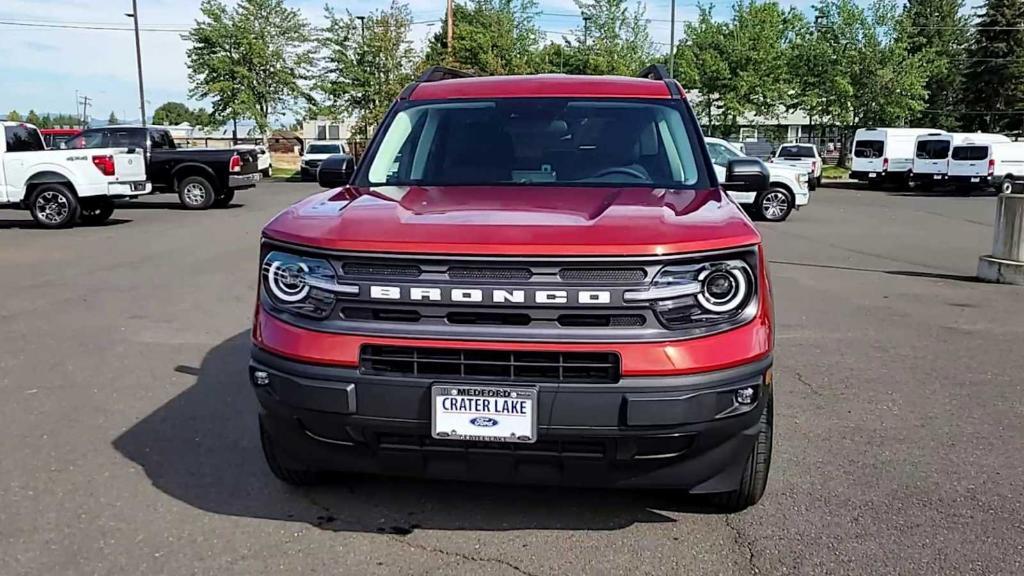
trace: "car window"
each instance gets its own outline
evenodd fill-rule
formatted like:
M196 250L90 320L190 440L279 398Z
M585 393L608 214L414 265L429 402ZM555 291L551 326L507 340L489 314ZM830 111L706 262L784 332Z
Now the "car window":
M882 158L884 151L884 141L880 140L859 140L854 143L854 157L858 158L869 159Z
M925 140L917 142L916 151L916 158L927 160L942 160L948 158L950 150L950 142L947 140Z
M977 161L986 160L989 155L989 150L988 146L954 146L951 153L951 159L959 161Z
M815 158L815 153L813 148L809 146L789 145L791 146L781 146L777 154L778 157L799 158Z
M161 130L149 130L150 147L153 149L166 149L171 148L168 141L168 133Z
M109 129L107 132L107 146L112 147L124 147L128 148L141 146L138 137L133 130L115 129Z
M306 154L338 154L342 153L341 146L338 144L311 144L306 150Z
M587 101L558 98L531 98L465 102L413 104L396 114L387 127L369 165L368 184L436 185L527 185L546 184L679 186L696 183L698 174L688 128L679 109L670 104L610 100Z
M719 166L726 167L729 161L734 158L742 157L740 154L728 147L716 142L708 142L707 145L709 153L714 164Z
M39 133L35 128L29 125L16 125L12 126L5 126L6 152L25 152L45 150L45 146Z
M98 130L84 132L70 139L66 144L66 148L71 149L82 149L103 148L105 139L103 132Z

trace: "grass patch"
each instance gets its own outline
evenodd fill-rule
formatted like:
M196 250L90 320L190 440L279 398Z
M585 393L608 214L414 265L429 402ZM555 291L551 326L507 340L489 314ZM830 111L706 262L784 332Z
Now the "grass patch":
M297 168L284 167L280 168L274 166L271 180L275 181L298 180L299 178L299 169Z
M822 178L828 180L845 179L849 177L849 170L838 166L828 165L822 168Z

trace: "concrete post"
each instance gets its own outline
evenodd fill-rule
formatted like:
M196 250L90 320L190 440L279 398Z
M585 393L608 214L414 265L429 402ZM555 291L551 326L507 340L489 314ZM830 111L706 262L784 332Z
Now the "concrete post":
M1024 285L1024 194L1001 194L997 199L997 205L992 255L980 257L978 267L978 277L985 281L1020 285Z

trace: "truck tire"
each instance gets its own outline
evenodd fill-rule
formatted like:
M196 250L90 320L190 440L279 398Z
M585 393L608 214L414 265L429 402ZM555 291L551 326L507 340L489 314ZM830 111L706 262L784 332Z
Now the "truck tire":
M762 192L756 197L753 208L757 219L770 222L783 222L788 218L793 209L794 199L792 194L787 190L778 186L773 185L769 189Z
M230 189L216 195L212 206L219 208L223 208L229 206L233 200L235 196L235 191Z
M280 448L274 442L261 416L259 422L259 427L261 446L267 465L274 476L283 482L295 486L308 486L323 483L326 475L321 471L310 469L304 469L292 468L282 463Z
M81 202L81 206L79 219L81 223L88 225L97 225L102 224L109 220L115 210L114 202L110 198L104 197L88 198Z
M717 495L713 501L714 506L720 510L727 513L739 512L757 503L763 495L767 484L772 454L773 426L773 398L770 391L759 423L760 430L744 467L737 490Z
M999 189L1000 193L1007 194L1013 193L1015 189L1015 183L1012 175L1006 175L1000 184Z
M178 187L178 191L180 202L186 209L193 210L205 210L210 208L214 204L216 197L214 189L211 183L205 178L198 176L190 176L181 180Z
M29 210L33 218L40 226L50 229L66 228L71 226L77 221L80 211L80 205L77 196L67 185L60 183L47 183L41 185L34 190L29 201Z

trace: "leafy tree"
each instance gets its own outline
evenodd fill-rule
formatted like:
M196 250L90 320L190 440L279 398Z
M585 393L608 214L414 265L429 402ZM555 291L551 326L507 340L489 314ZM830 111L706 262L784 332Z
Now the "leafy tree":
M202 107L193 110L191 123L193 126L206 127L210 127L217 124L213 119L209 111Z
M683 23L682 38L675 55L675 76L683 86L698 93L697 112L707 130L711 133L721 113L725 96L732 90L731 73L732 59L730 55L731 48L728 41L729 33L729 23L715 20L712 14L713 7L701 6L696 20Z
M36 124L37 127L41 129L50 128L52 127L52 120L50 115L44 115L46 116L41 116Z
M22 115L15 110L11 110L6 116L6 120L12 122L18 122L23 121Z
M288 8L282 0L240 0L231 10L220 0L203 0L201 7L202 18L185 37L192 44L187 52L190 75L190 97L209 100L213 102L212 115L219 119L252 118L264 134L268 133L272 116L293 108L300 102L309 102L309 95L306 84L313 61L311 41L311 27L298 9Z
M41 122L41 118L39 116L35 111L30 109L28 113L25 118L25 121L30 124L34 125L38 127Z
M447 44L446 21L442 23L442 28L429 39L424 60L428 64L446 64L483 75L522 74L536 70L538 50L542 37L542 33L536 23L535 16L538 6L536 0L469 0L467 4L457 3L453 7L454 21L458 23L454 32L451 50Z
M1016 112L1024 108L1024 0L986 0L982 13L976 21L975 32L967 54L963 102L969 102L972 109L986 113L965 115L965 125L972 130L1018 132L1024 129L1024 122L1020 114L1005 112Z
M112 110L107 120L108 124L113 125L119 124L121 122L120 121L116 115Z
M590 74L615 74L632 76L654 61L654 50L647 23L645 8L638 2L632 10L628 7L629 0L574 0L584 19L584 24L574 31L575 37L570 43L576 53L572 63L578 68L570 72Z
M324 47L318 90L325 96L323 105L312 113L324 113L337 116L354 115L356 132L365 135L381 118L405 85L412 80L416 55L409 38L412 19L408 6L394 1L387 8L372 12L361 22L350 13L341 16L328 6L324 8L327 24L321 42Z
M166 102L157 108L153 114L153 123L159 125L178 125L184 123L192 123L194 118L191 110L185 104L178 102Z
M951 130L959 126L958 112L962 99L963 56L970 38L969 18L963 14L964 0L908 0L904 10L905 25L903 31L908 52L912 55L920 55L927 69L928 78L925 85L928 95L924 109L913 118L912 124Z

